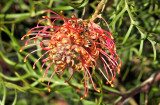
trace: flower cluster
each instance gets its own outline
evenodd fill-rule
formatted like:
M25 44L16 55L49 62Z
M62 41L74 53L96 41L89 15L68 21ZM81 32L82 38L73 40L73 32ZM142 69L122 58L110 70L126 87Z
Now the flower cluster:
M22 40L27 36L34 36L27 40L24 47L22 47L20 51L29 46L35 46L39 45L41 48L33 51L31 52L25 57L24 62L26 62L27 57L31 54L37 51L41 50L45 50L46 52L39 58L35 61L33 65L33 69L35 69L35 66L38 61L46 55L48 55L48 57L42 60L43 63L41 67L41 72L43 68L43 67L46 63L47 62L51 62L47 66L44 73L42 81L44 81L44 76L46 75L47 77L47 72L53 63L55 67L53 72L48 83L48 91L50 92L49 84L52 77L55 73L59 75L63 74L64 72L67 68L71 68L73 69L73 73L67 82L71 79L75 71L83 72L84 74L84 94L82 98L80 99L82 99L87 96L88 92L89 84L89 79L94 89L99 92L99 91L95 86L92 77L90 69L97 68L101 73L103 75L107 82L106 81L107 85L108 83L113 87L112 81L113 81L116 75L116 69L118 73L120 73L121 61L119 57L116 52L116 47L114 43L113 38L109 29L109 32L104 30L100 26L93 22L76 18L73 14L71 18L65 18L61 11L61 15L49 10L47 10L43 12L50 12L58 16L56 17L51 17L43 16L43 18L37 25L37 26L31 29L28 34L23 36L21 40ZM49 26L41 26L40 23L45 20L49 20L52 24ZM61 19L64 23L60 26L55 25L55 21ZM101 69L97 63L98 58L102 61L104 67L102 68ZM96 17L102 19L106 24L108 28L109 28L107 22L101 17ZM29 44L27 43L31 40L35 40L33 44ZM40 39L43 40L39 43L35 43Z

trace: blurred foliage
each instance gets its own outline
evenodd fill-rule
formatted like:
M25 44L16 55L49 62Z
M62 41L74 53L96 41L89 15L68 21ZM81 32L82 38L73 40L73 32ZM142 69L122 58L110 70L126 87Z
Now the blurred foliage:
M73 77L69 83L64 83L65 79L70 77L70 75L67 71L64 76L58 76L56 75L52 78L50 87L52 91L48 94L47 87L47 81L49 80L49 76L45 78L45 83L41 83L42 73L40 73L41 62L37 62L37 68L33 71L32 66L33 62L40 56L41 56L42 52L38 52L35 54L29 56L29 60L25 63L23 62L24 58L29 52L36 48L31 48L26 50L21 53L19 51L22 45L23 47L25 42L20 40L22 36L28 32L28 30L35 26L37 22L41 19L41 16L45 15L50 16L54 15L49 13L45 14L41 11L48 9L60 13L60 10L63 10L66 17L70 17L74 13L77 17L85 19L90 19L99 2L98 0L36 0L1 0L0 3L0 89L0 104L3 105L68 105L72 104L75 105L96 105L94 104L105 105L114 104L122 97L117 96L104 92L98 93L91 90L88 95L84 100L80 101L80 98L83 94L83 81L81 73L76 73ZM123 65L122 66L120 76L119 74L114 82L115 87L113 88L107 86L101 77L101 73L95 73L94 79L97 85L101 90L104 89L115 92L119 93L124 92L124 93L133 89L137 86L143 83L146 79L160 68L160 6L160 0L108 0L106 7L103 12L102 15L106 20L109 24L117 46L117 50L118 54L122 60ZM149 105L156 105L160 100L160 84L155 82L149 91L147 100ZM132 98L135 103L143 105L145 100L146 101L144 92L143 91ZM126 105L134 104L133 102L127 100ZM53 65L51 70L48 71L51 76L54 65ZM77 89L76 87L80 87L82 89Z

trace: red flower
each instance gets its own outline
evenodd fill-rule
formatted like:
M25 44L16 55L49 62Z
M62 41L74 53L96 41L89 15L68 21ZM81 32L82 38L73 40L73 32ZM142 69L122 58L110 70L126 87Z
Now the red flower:
M49 84L52 77L55 73L59 75L63 74L65 69L69 68L73 68L73 73L70 78L67 82L71 79L75 71L80 71L84 72L84 86L85 88L83 97L80 99L82 99L87 96L88 92L89 84L89 80L90 80L92 84L94 89L99 92L94 85L93 79L92 78L90 69L92 69L96 67L101 73L103 75L107 82L106 81L107 85L108 83L112 86L113 86L112 82L114 79L116 75L116 69L119 74L121 65L121 61L119 57L116 52L116 47L114 43L113 38L110 31L106 31L103 29L98 25L96 23L76 18L75 15L72 15L72 18L65 18L61 11L61 16L53 11L47 10L43 12L51 12L57 15L57 17L51 17L43 16L44 19L41 20L37 25L37 26L31 29L28 34L23 36L21 40L22 40L27 36L34 36L27 40L24 47L22 47L21 52L25 47L38 45L42 47L41 48L33 51L31 52L25 57L24 62L26 62L26 58L31 54L37 51L41 50L45 50L46 52L39 58L35 61L33 65L33 69L35 69L35 64L48 53L48 57L42 60L43 64L42 63L41 72L46 62L50 62L45 71L42 81L44 81L44 76L46 75L47 77L47 72L51 65L55 63L55 68L53 74L52 74L48 83L48 91L50 92ZM50 26L40 26L39 23L46 20L50 21L52 25ZM65 23L61 26L57 26L54 24L56 20L60 20L59 19L63 20ZM102 61L104 68L104 70L101 69L97 63L98 58ZM34 43L28 45L29 40L34 40ZM106 24L109 29L107 22L101 17L98 17L96 18L101 18ZM39 43L35 43L37 42L35 41L39 39L44 39Z

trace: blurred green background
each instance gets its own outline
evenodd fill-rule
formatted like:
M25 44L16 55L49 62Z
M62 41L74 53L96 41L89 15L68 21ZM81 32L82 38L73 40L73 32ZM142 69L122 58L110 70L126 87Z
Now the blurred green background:
M49 80L49 76L44 79L46 82L42 83L41 81L43 73L40 73L41 62L38 62L35 70L32 69L32 65L35 60L42 55L43 52L38 52L29 56L26 63L23 62L24 58L28 53L37 48L36 46L25 50L20 53L19 50L24 44L26 39L22 41L19 39L24 35L32 28L36 26L37 22L42 19L42 16L56 16L49 13L42 14L42 11L47 10L51 10L59 13L62 9L64 12L64 16L70 18L73 13L79 18L90 19L98 5L99 0L1 0L0 3L0 104L3 105L71 105L109 105L116 104L123 97L121 96L110 93L125 94L146 83L144 81L148 79L153 74L159 73L160 67L160 1L158 0L105 0L106 4L103 12L101 13L108 23L111 29L117 48L117 52L122 61L121 73L116 78L113 83L115 88L106 85L104 79L98 71L93 77L97 88L101 89L101 93L98 93L90 89L88 96L81 101L80 99L83 95L83 80L82 73L76 73L69 83L64 83L65 79L70 77L70 75L67 71L64 76L60 76L56 75L52 78L50 87L52 91L49 93L47 90L47 81ZM153 105L157 105L160 101L160 82L157 81L151 85L148 91L139 91L134 95L130 95L130 99L125 102L125 105L146 105L144 104ZM50 76L54 68L54 64L48 72ZM102 26L104 29L108 29L106 27ZM49 23L43 23L47 25ZM80 86L80 89L76 88Z

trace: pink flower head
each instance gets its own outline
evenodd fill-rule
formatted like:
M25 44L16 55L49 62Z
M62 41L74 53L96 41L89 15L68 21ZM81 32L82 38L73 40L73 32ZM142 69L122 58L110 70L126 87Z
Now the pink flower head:
M47 77L47 72L53 63L55 66L54 71L49 80L48 85L48 91L50 92L49 84L51 79L55 73L59 75L63 74L64 72L67 68L71 68L73 69L73 73L67 82L71 79L75 71L82 71L84 74L84 94L81 100L85 97L86 97L88 93L89 83L89 79L92 84L94 89L99 92L99 91L95 86L92 77L90 69L97 68L101 73L103 75L107 82L106 81L107 85L108 83L113 87L112 81L113 81L116 75L116 69L118 73L120 73L121 61L119 57L116 52L116 46L115 46L113 38L109 29L109 32L103 29L97 24L93 22L88 21L76 18L75 15L72 15L72 18L65 18L61 11L61 15L49 10L45 10L44 12L50 12L58 16L56 17L51 17L43 16L44 19L43 19L38 23L36 27L32 28L27 35L25 35L20 39L22 40L27 36L33 36L26 41L25 45L20 51L29 46L40 46L41 48L33 51L31 52L25 57L24 62L26 62L27 57L31 54L37 51L42 50L47 51L42 55L35 61L33 65L33 69L35 69L35 67L36 63L46 55L48 55L48 57L42 60L43 63L41 67L41 72L46 62L50 62L48 66L46 68L43 77L42 81L44 81L44 76L46 75ZM44 21L49 20L51 24L51 25L47 26L43 26L39 24ZM55 20L63 20L64 23L60 26L55 25ZM101 69L97 63L98 59L102 61L103 66ZM107 22L101 17L96 17L102 19L106 24L108 28L109 28ZM31 40L35 40L33 44L29 44L27 43ZM36 43L36 40L40 40L39 39L43 40L39 43Z

